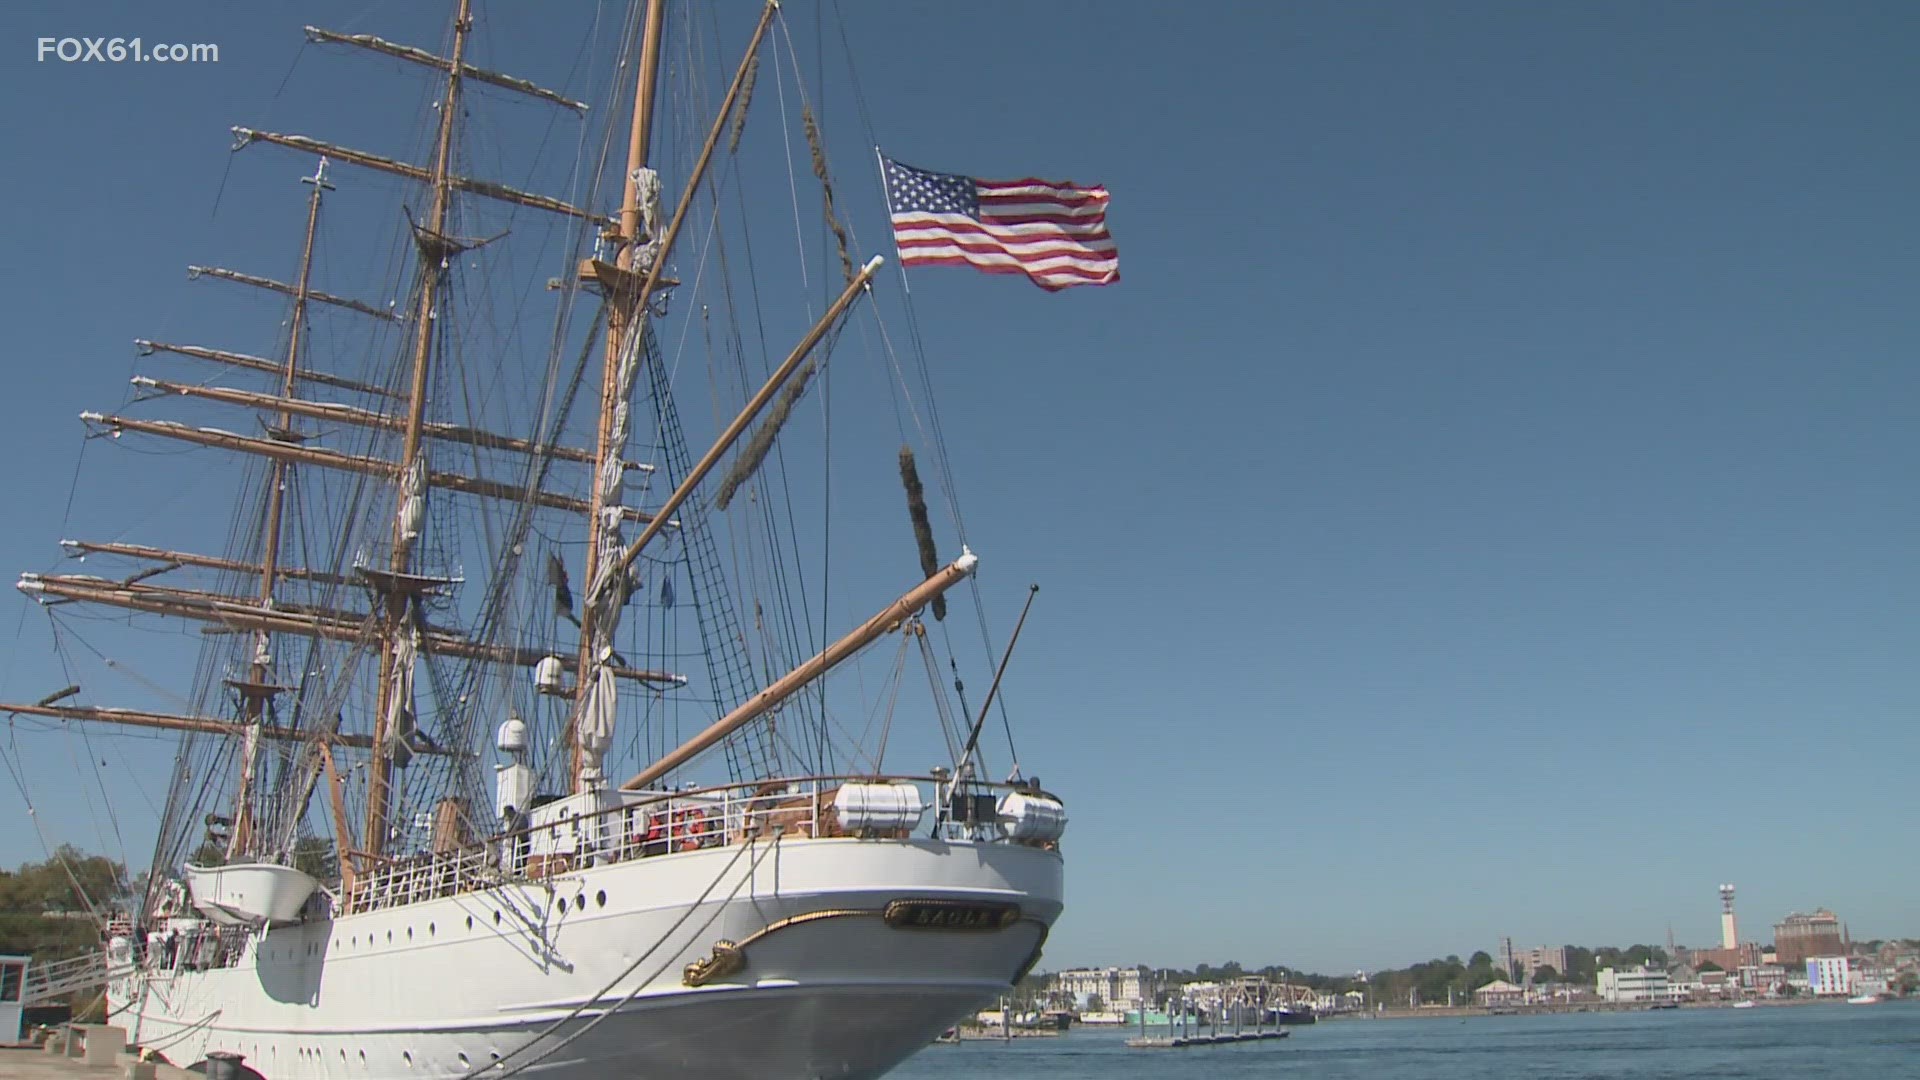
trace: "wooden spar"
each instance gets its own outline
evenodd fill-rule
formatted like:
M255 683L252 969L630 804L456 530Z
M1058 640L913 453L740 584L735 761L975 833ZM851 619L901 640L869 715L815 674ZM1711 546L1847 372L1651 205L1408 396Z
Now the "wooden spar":
M351 834L346 813L343 786L330 747L325 741L319 744L319 752L327 780L336 836L337 860L342 878L342 894L351 896L354 880L354 869L348 856L348 845Z
M344 404L305 400L232 388L180 383L136 375L131 381L135 386L165 394L175 394L246 407L280 410L284 413L384 430L403 430L404 422L401 418ZM471 427L446 423L427 422L422 429L427 436L437 440L530 454L545 454L555 459L591 464L594 456L586 450L570 447L547 447L533 441L502 435ZM651 472L654 466L642 463L627 463L627 469Z
M191 265L187 268L190 280L206 277L257 287L299 299L296 287L274 280L223 268ZM405 322L405 317L363 302L315 290L309 290L304 299L309 299L391 322Z
M453 62L421 49L388 41L372 35L346 35L309 25L304 28L308 40L315 43L351 45L436 69L444 73L452 72ZM570 99L523 79L463 64L460 70L461 77L505 89L512 90L584 114L590 108L586 103Z
M406 525L407 477L425 469L421 446L440 286L450 267L447 252L433 247L444 243L452 190L450 167L456 119L461 112L460 95L466 46L472 26L471 0L459 0L445 91L439 107L439 122L431 174L423 177L431 185L432 199L426 226L414 229L420 274L411 375L392 534L391 569L397 575L405 575L411 567L412 548L419 531ZM400 648L410 599L398 589L386 595L372 757L369 770L362 849L377 857L385 855L388 826L388 808L393 765L386 746L390 720L403 679L410 682L411 672L400 672Z
M369 153L303 136L266 132L237 126L231 129L236 138L235 151L258 141L318 155L325 155L345 162L421 182L439 185L434 171ZM443 182L448 189L550 212L597 221L607 220L557 199L474 178L446 175ZM458 80L459 76L450 76L450 81Z
M367 615L333 609L280 607L265 611L244 597L148 585L130 585L88 576L24 574L15 587L26 593L218 624L237 630L302 635L351 642L368 636ZM537 664L549 655L546 651L477 642L450 631L429 628L421 637L422 652L527 667ZM687 676L667 672L619 667L610 669L617 678L660 685L685 685Z
M665 0L648 0L633 110L630 120L629 150L618 230L615 269L630 276L641 224L640 171L648 165L653 104L662 42ZM595 463L604 463L624 454L624 447L613 445L615 420L620 404L622 355L638 295L611 286L605 291L607 319L603 374L596 429ZM604 529L601 523L608 493L601 479L601 468L596 468L591 484L584 580L592 587L605 553L601 549ZM594 681L586 677L596 656L598 619L584 617L579 621L578 678L575 705L580 710ZM580 791L585 752L577 738L571 740L571 790ZM655 259L656 264L665 258L664 250Z
M248 574L261 574L262 566L242 561L125 543L105 543L67 539L59 542L62 547L71 551L106 554ZM303 568L279 568L277 577L289 580L309 580L327 584L344 585L356 583L356 579L343 575Z
M131 610L219 623L239 631L260 631L324 637L339 640L354 640L362 636L368 615L335 608L286 604L266 609L248 597L178 587L110 580L86 575L42 574L22 574L15 588L32 595L119 607Z
M81 414L82 420L114 431L123 430L165 437L209 447L250 453L290 462L390 478L404 475L399 467L389 460L244 436L218 429L189 427L172 421L151 421L89 412ZM452 473L429 471L427 479L430 486L478 496L518 502L529 498L525 489L518 485ZM532 494L532 502L544 507L585 514L589 509L587 501L541 490ZM649 515L630 508L622 508L628 520L649 521Z
M883 261L877 254L856 274L833 304L723 432L683 481L655 513L655 517L603 576L602 583L617 579L630 565L726 452L862 291ZM599 599L598 593L589 593L589 605Z
M885 633L892 629L973 572L978 558L965 550L958 559L927 579L853 631L748 700L726 716L622 784L626 791L644 788L760 716L779 706L782 702Z
M1030 587L1030 592L979 712L978 716L972 727L954 771L955 780L965 779L965 772L975 751L992 702L996 696L1034 599L1040 587L1035 584Z
M290 316L288 347L281 384L281 396L290 400L295 389L305 328L315 236L324 192L333 186L325 180L326 158L321 158L314 176L303 181L311 185L300 267L293 293L294 303ZM229 861L244 853L251 838L253 818L252 802L258 762L259 733L269 699L265 695L247 694L243 706L249 733L243 754L241 780L235 797L234 826L229 839L228 855ZM269 465L258 590L259 605L264 609L274 608L288 462L274 459ZM253 652L248 679L255 686L267 685L271 675L271 654L264 636ZM292 412L284 408L280 411L278 431L291 432Z
M142 356L157 352L165 352L280 375L284 368L278 362L250 355L192 345L183 345L158 342L147 339L134 339L134 343ZM324 372L307 369L296 372L296 378L303 381L385 398L399 398L399 394L386 388L347 379Z
M238 736L246 734L249 725L210 718L156 713L133 709L80 706L54 706L0 703L0 712L65 720L80 720L170 730ZM317 737L314 732L263 724L258 731L259 737L279 741L298 742ZM345 746L365 749L372 743L368 736L333 734L322 740ZM435 748L421 751L442 754L451 752Z

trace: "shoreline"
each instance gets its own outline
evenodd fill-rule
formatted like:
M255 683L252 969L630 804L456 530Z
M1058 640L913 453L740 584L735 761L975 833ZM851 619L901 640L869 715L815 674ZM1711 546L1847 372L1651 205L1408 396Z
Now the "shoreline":
M1345 1012L1321 1014L1317 1017L1321 1022L1433 1018L1452 1018L1579 1014L1584 1013L1625 1013L1668 1010L1656 1010L1646 1003L1578 1002L1489 1008L1484 1006L1423 1006L1411 1009L1395 1008L1366 1012ZM1837 1003L1840 999L1803 997L1790 999L1754 1000L1757 1008L1783 1008ZM1681 1002L1674 1011L1693 1011L1731 1009L1735 1001L1715 1002Z

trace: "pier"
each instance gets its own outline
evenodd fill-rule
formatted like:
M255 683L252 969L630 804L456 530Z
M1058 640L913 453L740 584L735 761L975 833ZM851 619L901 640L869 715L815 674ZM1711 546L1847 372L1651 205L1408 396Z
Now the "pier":
M1126 1040L1126 1045L1131 1048L1145 1049L1180 1048L1221 1045L1282 1039L1289 1037L1290 1031L1284 1029L1208 1034L1133 1037Z
M89 1077L95 1080L119 1080L124 1077L158 1080L202 1080L199 1074L156 1063L141 1062L131 1054L118 1053L111 1064L92 1063L82 1054L77 1056L66 1053L64 1047L52 1053L42 1047L0 1047L0 1080L63 1080L74 1077Z

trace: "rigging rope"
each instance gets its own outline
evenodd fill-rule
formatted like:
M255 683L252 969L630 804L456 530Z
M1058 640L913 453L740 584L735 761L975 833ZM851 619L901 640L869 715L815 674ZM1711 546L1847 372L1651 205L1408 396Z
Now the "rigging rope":
M696 900L631 964L601 989L521 1046L498 1059L462 1075L458 1080L473 1080L492 1073L578 1017L635 972L704 905L718 885L748 851L761 846L755 838L739 844L736 851ZM535 1066L586 1034L632 1001L674 961L670 954L660 965L640 980L624 997L532 1060L498 1074L500 1080L517 1074ZM784 834L776 834L754 858L747 871L695 932L702 933L716 921L747 884L755 879L760 863L778 847Z

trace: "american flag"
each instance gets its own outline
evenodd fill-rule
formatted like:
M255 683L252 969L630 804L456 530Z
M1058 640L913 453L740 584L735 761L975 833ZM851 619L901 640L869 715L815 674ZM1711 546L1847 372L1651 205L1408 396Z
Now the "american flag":
M903 265L970 265L990 273L1022 273L1042 288L1053 291L1077 285L1106 285L1119 280L1117 248L1107 229L1105 216L1109 195L1106 189L1035 179L991 181L918 169L882 158L893 231Z

